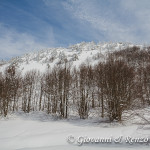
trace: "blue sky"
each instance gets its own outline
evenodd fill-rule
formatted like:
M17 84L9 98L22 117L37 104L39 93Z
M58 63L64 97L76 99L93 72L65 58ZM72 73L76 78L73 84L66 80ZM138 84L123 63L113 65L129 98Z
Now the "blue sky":
M84 41L89 42L89 41L102 42L129 42L143 44L149 44L150 40L150 0L0 0L0 59L6 59L26 53L34 50L38 50L43 48L54 47L64 47Z

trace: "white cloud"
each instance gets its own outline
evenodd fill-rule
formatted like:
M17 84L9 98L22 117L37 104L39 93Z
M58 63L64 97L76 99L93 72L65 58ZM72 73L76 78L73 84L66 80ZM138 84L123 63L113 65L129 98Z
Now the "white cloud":
M125 0L127 1L121 0L121 5L126 11L130 12L130 14L135 16L135 17L137 24L138 22L137 27L143 29L144 31L148 31L146 30L150 31L150 25L149 27L150 21L150 1L148 0L141 0L143 1L137 0Z
M41 14L47 19L44 19L32 13L24 11L21 9L16 7L21 13L28 17L33 19L33 25L32 27L36 26L36 30L32 32L32 28L27 27L27 32L20 32L14 29L15 25L11 27L4 24L0 23L0 58L10 58L14 56L21 55L24 53L34 50L36 50L47 47L52 47L62 45L60 44L68 45L77 41L85 40L110 41L119 41L126 42L143 43L150 42L150 0L114 0L112 3L110 0L109 4L114 4L111 6L107 6L103 0L77 0L55 1L43 0L45 6L41 6ZM55 19L52 25L51 22ZM53 14L54 12L54 16L48 14ZM117 8L117 11L113 10ZM125 18L127 20L122 20ZM61 28L58 27L61 26Z
M107 40L111 40L127 42L133 42L138 43L142 41L148 41L149 34L145 31L149 32L150 27L149 26L150 22L146 22L146 18L150 16L150 1L147 0L143 1L128 0L126 1L122 0L121 2L117 0L117 5L121 8L119 8L121 13L122 9L123 11L127 10L132 11L133 14L134 12L133 18L134 16L133 21L138 21L138 25L133 24L122 23L118 17L114 12L105 6L104 7L106 8L102 8L100 4L102 1L92 0L94 1L84 0L77 0L79 1L73 0L69 0L66 2L64 2L64 6L69 12L73 14L75 18L88 23L91 25L101 33L103 32ZM144 33L144 31L147 35L143 38L140 32L138 36L137 37L138 31L140 28L142 33ZM144 22L144 25L141 24Z
M39 39L37 41L36 37L33 36L27 33L22 33L15 31L17 30L12 29L9 27L7 27L2 24L0 24L0 58L10 58L16 56L21 55L28 52L35 50L36 50L47 47L52 46L54 45L55 41L53 34L52 29L47 30L46 34L45 35L47 38L47 42L48 44L40 42Z

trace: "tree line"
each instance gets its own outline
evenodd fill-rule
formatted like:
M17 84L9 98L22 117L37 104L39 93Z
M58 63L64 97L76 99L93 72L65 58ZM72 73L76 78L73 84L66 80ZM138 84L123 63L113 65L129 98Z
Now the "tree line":
M82 119L88 118L91 110L98 109L99 111L94 113L99 113L98 116L103 118L107 117L111 121L115 120L120 121L122 120L122 115L125 110L135 109L140 107L145 107L150 104L150 48L146 47L141 50L139 47L131 47L133 48L128 48L108 54L105 61L101 61L97 64L93 65L81 64L79 68L72 67L68 62L63 65L58 65L51 69L50 68L43 74L42 74L35 70L28 72L24 75L22 75L19 73L14 65L10 65L5 71L6 72L0 74L0 115L6 117L10 113L18 111L22 111L26 113L33 111L43 111L48 113L48 114L60 116L62 118L68 118L72 113L72 111L75 111L77 116L78 116Z

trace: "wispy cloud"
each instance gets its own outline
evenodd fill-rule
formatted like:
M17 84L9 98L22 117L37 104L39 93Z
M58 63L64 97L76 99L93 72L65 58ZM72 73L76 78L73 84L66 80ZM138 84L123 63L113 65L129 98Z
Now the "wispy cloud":
M0 24L0 56L1 60L3 58L8 58L23 54L27 52L34 51L32 50L38 49L36 50L47 47L49 46L44 43L40 43L40 41L33 36L27 33L22 33L18 32L15 30L7 27L2 24ZM51 31L48 31L47 36L48 39L50 44L53 45L55 41L53 37L53 35Z
M100 41L125 42L142 43L146 43L150 42L150 0L112 0L114 1L106 0L53 0L36 0L36 4L34 0L29 1L25 0L20 1L16 0L10 1L12 0L1 0L0 5L0 58L9 58L28 52L32 50L39 49L47 47L55 47L66 46L84 41L94 41L98 42Z
M121 7L125 9L124 10L134 17L133 18L132 22L134 25L134 27L136 31L136 36L135 36L138 40L139 41L143 42L148 43L150 42L150 1L148 0L141 0L143 1L137 0L125 0L127 1L121 0L120 3Z
M64 2L64 5L67 10L74 15L75 18L86 22L90 24L101 34L103 33L106 40L117 41L138 42L142 42L150 40L145 38L144 39L143 41L142 33L146 33L149 38L149 34L145 32L149 31L150 27L149 28L149 23L146 24L147 16L150 17L150 10L148 6L146 5L150 6L149 3L150 3L148 0L142 1L135 0L131 0L123 1L125 0L120 1L116 0L112 2L106 0L106 4L104 1L100 0L92 0L94 1L86 0L77 0L79 1L71 0L67 0L67 2ZM134 15L132 13L132 21L128 22L127 18L129 17L130 19L130 14L125 10L131 10ZM143 24L143 22L145 22L144 27L146 27L147 28L142 28ZM138 34L139 28L142 32ZM123 21L123 19L126 19L126 22ZM138 21L138 24L134 23Z

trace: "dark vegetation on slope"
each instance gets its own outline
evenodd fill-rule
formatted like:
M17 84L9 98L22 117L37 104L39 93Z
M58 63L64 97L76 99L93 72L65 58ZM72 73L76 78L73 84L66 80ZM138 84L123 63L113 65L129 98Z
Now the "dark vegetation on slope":
M89 111L92 109L99 109L101 113L97 115L104 118L108 117L110 121L115 121L113 120L121 121L123 111L128 110L135 109L143 107L147 107L150 103L150 48L148 47L142 49L142 50L138 47L129 48L111 53L107 57L105 62L100 62L96 65L92 66L83 64L77 69L72 67L67 63L63 66L58 66L48 70L46 73L41 75L40 73L34 70L26 73L23 77L21 75L13 65L9 66L5 71L6 72L0 75L0 115L6 117L10 113L22 110L26 113L33 111L44 111L50 114L56 115L62 118L68 118L72 110L76 110L78 116L82 119L86 119L89 115Z

